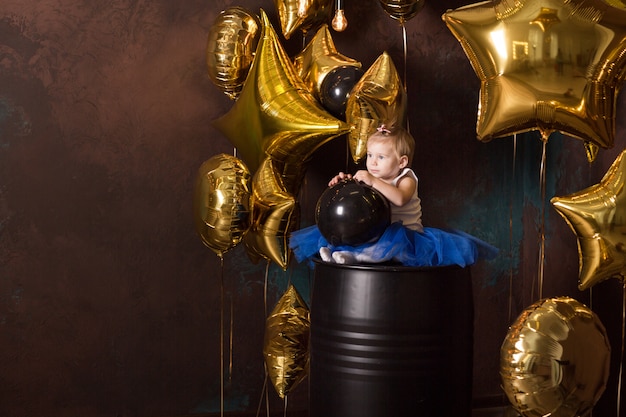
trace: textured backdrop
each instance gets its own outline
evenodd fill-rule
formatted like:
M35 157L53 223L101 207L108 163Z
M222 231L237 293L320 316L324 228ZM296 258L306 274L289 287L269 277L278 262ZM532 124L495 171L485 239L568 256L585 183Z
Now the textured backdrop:
M227 336L232 328L232 351L227 338L224 361L233 368L225 383L225 409L255 411L263 394L262 342L265 314L292 280L306 299L309 295L310 272L302 265L293 265L286 272L264 263L252 264L241 246L226 254L224 264L196 237L192 219L192 191L196 172L202 162L217 153L232 153L233 145L210 125L233 105L206 76L205 50L208 31L219 11L237 4L254 11L264 8L276 28L280 28L272 0L211 1L125 0L3 0L0 4L0 414L8 416L160 416L215 412L220 410L220 315L224 313ZM515 154L511 137L484 144L474 139L479 83L461 47L440 19L443 12L469 3L456 0L432 0L407 25L407 76L410 128L418 143L413 169L418 173L426 226L462 228L502 249L497 260L472 267L475 309L474 396L477 401L502 398L499 375L499 349L512 318L537 299L538 227L542 220L539 182L540 142L534 133L519 135ZM575 237L560 217L548 207L546 222L546 258L543 297L569 295L591 305L607 326L613 348L613 370L607 390L599 405L609 416L615 404L620 345L621 287L614 279L595 286L593 293L577 291L578 260ZM405 70L401 27L373 0L344 2L349 28L332 36L339 51L368 67L384 51L388 51L402 75ZM548 143L547 197L572 193L597 182L624 146L626 118L623 96L618 103L616 148L601 152L596 162L588 165L581 142L555 133ZM341 169L355 169L347 159L345 140L336 138L315 153L301 191L302 225L313 223L313 207L329 177ZM306 382L291 394L288 407L297 410L307 408ZM292 57L303 47L300 35L283 42ZM277 412L282 406L270 388L271 406ZM445 319L455 320L455 310Z

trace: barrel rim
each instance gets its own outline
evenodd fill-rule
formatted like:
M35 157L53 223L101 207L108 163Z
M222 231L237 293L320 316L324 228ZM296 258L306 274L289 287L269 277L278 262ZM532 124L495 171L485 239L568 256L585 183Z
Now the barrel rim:
M342 264L327 262L318 257L312 259L316 267L319 265L342 269L355 270L382 271L390 272L399 271L403 272L418 271L432 271L446 269L455 269L459 270L468 269L470 266L462 267L458 265L434 266L424 266L416 267L393 263L365 264L367 263L359 264Z

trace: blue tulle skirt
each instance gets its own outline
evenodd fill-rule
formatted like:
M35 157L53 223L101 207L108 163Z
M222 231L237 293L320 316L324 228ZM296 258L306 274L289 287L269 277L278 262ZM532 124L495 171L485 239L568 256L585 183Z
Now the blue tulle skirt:
M494 247L479 239L464 232L455 230L447 230L425 227L423 232L418 232L404 227L401 222L393 222L376 242L355 246L332 246L321 234L316 224L291 233L289 244L298 262L308 261L310 266L314 265L312 260L318 257L320 248L327 247L333 252L338 251L345 251L356 256L356 259L364 258L371 263L396 262L405 266L422 267L457 265L464 267L474 264L479 258L493 259L499 251Z

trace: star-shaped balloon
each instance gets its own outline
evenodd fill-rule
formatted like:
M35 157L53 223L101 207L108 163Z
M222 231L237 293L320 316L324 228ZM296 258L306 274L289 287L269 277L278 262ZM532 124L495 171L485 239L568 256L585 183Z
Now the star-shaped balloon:
M287 40L298 29L305 33L310 30L315 30L322 24L330 21L330 14L333 8L333 2L330 0L273 0L277 9L283 35Z
M625 149L617 158L599 183L576 193L562 197L555 197L551 199L552 205L565 220L577 237L579 260L579 280L578 289L585 290L600 282L613 277L623 279L626 274L626 151Z
M244 238L244 242L248 255L255 261L261 258L274 262L284 270L288 267L290 259L290 251L288 245L288 236L298 223L298 205L295 196L287 190L284 177L280 175L281 171L280 165L268 157L263 162L252 179L252 193L250 202L251 208L251 218L250 227Z
M251 205L252 209L252 223L244 241L249 255L254 259L261 257L275 262L285 269L288 264L289 250L286 240L295 223L297 208L297 203L294 196L298 194L302 178L312 154L324 143L349 131L349 125L330 115L317 101L298 75L292 62L279 42L276 34L265 13L261 10L262 31L255 57L239 97L230 111L214 123L235 145L241 158L253 174Z
M327 141L348 131L348 125L332 116L320 105L296 72L294 66L281 44L265 12L261 10L262 31L254 59L239 97L229 112L213 123L237 148L238 154L253 174L267 155L280 160L285 157L297 159L303 162L310 158L312 152Z
M607 3L615 7L626 8L626 1L620 0L605 0L606 2Z
M287 290L281 297L266 320L263 351L268 375L279 396L283 398L291 392L307 375L309 367L310 312L306 304L294 286L290 284Z
M477 3L446 12L442 18L463 48L481 82L477 124L477 138L483 141L531 130L539 130L545 139L556 130L603 148L614 146L616 99L626 73L626 13L623 9L612 7L602 0L499 0Z
M383 52L354 86L348 98L346 105L346 121L351 127L349 135L349 146L353 160L356 164L366 155L366 144L369 137L383 123L392 123L405 128L406 118L407 95L393 61L387 52Z
M322 84L326 76L334 69L347 66L361 68L361 63L338 52L336 48L327 24L323 24L312 39L302 51L294 57L294 65L298 74L313 93L315 97L319 99Z

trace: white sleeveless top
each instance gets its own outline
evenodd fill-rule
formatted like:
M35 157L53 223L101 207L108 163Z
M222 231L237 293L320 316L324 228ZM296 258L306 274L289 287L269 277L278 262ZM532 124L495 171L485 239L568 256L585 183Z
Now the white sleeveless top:
M423 226L421 220L422 213L421 206L421 201L418 195L418 179L412 168L404 168L398 176L392 180L391 184L397 186L398 181L402 178L408 175L414 179L416 184L414 193L410 200L404 206L397 206L391 203L391 222L402 221L403 225L408 228L419 232L423 232Z

